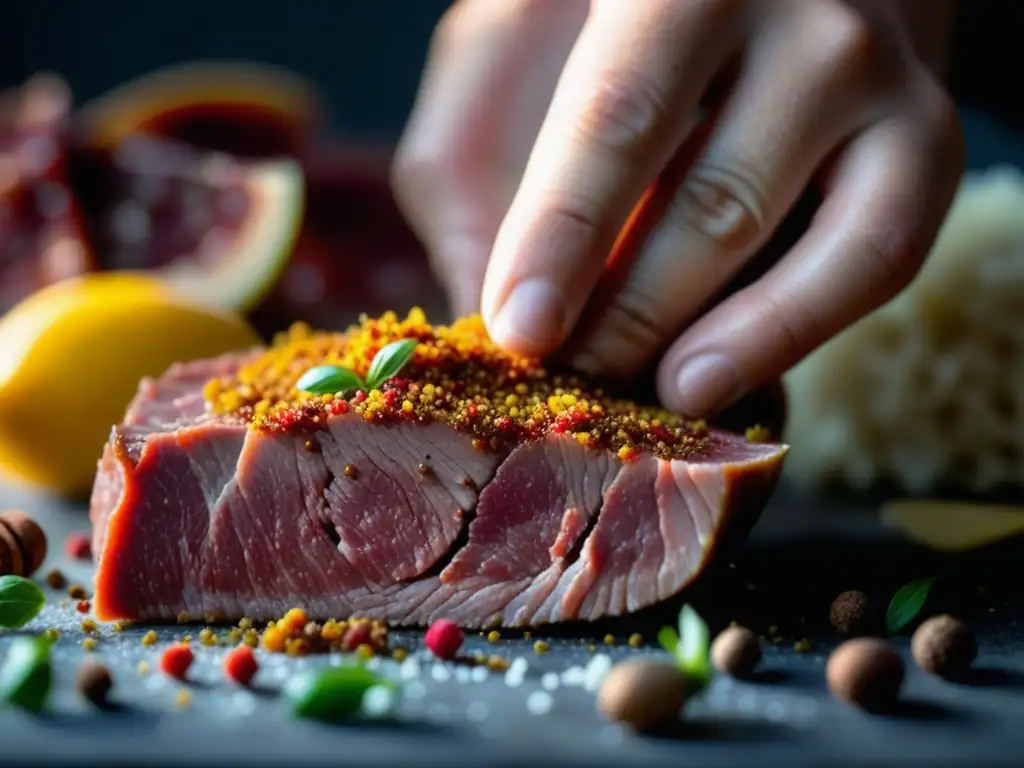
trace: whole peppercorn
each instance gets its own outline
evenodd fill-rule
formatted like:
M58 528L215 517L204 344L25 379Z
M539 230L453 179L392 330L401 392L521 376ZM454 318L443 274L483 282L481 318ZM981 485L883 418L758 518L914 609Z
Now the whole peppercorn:
M943 677L955 677L965 673L977 658L978 648L974 634L968 625L947 613L929 618L918 627L911 639L911 654L917 665L924 671Z
M444 660L453 659L464 642L464 635L460 627L452 621L444 619L439 619L432 624L425 635L425 646L437 657Z
M169 646L161 656L160 667L164 674L175 679L184 680L194 659L194 654L188 645L184 643Z
M614 666L605 678L598 693L597 702L598 710L609 720L622 723L639 732L657 731L670 725L678 719L680 711L695 690L694 684L673 664L649 659L634 659Z
M228 678L241 685L248 686L258 670L259 665L250 647L246 645L239 645L225 656L224 663L225 674Z
M876 603L864 592L857 590L848 590L838 595L832 603L829 614L830 623L837 632L848 637L855 637L876 634L881 630L881 613Z
M85 699L98 708L104 708L108 706L108 695L114 683L109 669L104 665L98 662L89 660L82 663L77 670L75 681L76 690Z
M711 646L710 655L713 666L721 672L737 678L744 678L752 675L762 658L761 643L756 634L747 628L739 626L731 626L717 636Z
M833 695L872 713L884 713L897 703L905 675L904 664L899 654L882 640L871 638L859 638L845 642L834 651L828 661L826 671L828 686Z
M6 573L29 577L40 567L47 555L47 540L44 532L27 514L18 510L7 510L0 514L0 556L0 565L3 569L0 575Z

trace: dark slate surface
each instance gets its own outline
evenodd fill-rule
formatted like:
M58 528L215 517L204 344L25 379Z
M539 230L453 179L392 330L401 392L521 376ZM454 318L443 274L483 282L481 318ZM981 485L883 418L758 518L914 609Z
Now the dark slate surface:
M553 652L538 657L527 640L509 638L493 644L474 636L469 646L529 663L523 684L512 688L503 676L436 664L418 650L419 669L382 661L381 670L403 681L398 724L338 727L292 720L276 692L298 670L331 661L324 659L264 658L256 691L231 688L220 675L221 648L198 648L190 707L181 710L173 704L178 685L155 672L158 650L141 646L142 626L119 634L105 627L95 653L114 670L120 713L94 714L78 698L71 683L76 665L85 657L73 605L49 607L31 628L59 627L64 631L55 651L57 679L51 714L39 718L12 711L0 712L2 764L110 764L115 761L176 766L210 762L253 765L344 760L345 764L438 765L652 765L989 764L1017 764L1024 745L1024 639L1014 592L1002 588L1019 568L1020 547L1012 543L957 558L939 557L893 540L876 524L871 503L813 499L782 491L767 512L745 552L736 554L694 597L709 620L719 626L734 617L766 633L773 624L781 641L767 644L764 678L752 684L720 678L687 709L688 730L666 737L635 737L603 722L594 711L594 694L570 678L601 654L616 658L659 650L633 650L621 641L611 649L575 628L552 640ZM904 579L928 575L941 576L932 610L951 609L970 618L978 627L981 649L975 680L955 686L909 670L905 704L897 716L869 717L829 698L823 679L827 653L836 643L822 624L831 598L840 589L859 586L886 598ZM0 506L21 505L42 522L51 538L51 554L42 572L57 565L76 581L88 582L89 567L68 562L61 552L66 532L84 527L85 512L0 489ZM664 612L610 625L620 639L637 629L649 636L678 606L668 606ZM398 635L398 644L419 648L418 632ZM793 640L807 637L812 651L796 653ZM155 670L141 678L136 666L145 658ZM185 628L162 629L162 646ZM553 675L577 667L552 691ZM9 640L0 637L0 656ZM906 638L895 641L906 652Z

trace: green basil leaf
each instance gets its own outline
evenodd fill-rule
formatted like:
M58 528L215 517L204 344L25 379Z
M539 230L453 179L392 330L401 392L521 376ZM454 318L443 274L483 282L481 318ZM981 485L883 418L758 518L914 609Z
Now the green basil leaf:
M367 388L372 389L379 388L382 384L399 373L412 357L418 344L418 339L403 339L389 344L379 350L371 364L366 380Z
M317 394L328 394L343 393L364 387L364 383L357 374L348 369L334 365L322 365L311 369L305 372L295 385L298 390Z
M658 633L657 638L660 645L668 652L674 656L676 655L679 643L679 636L677 632L674 628L665 626L661 628Z
M0 627L15 629L22 627L38 615L45 602L45 596L41 588L32 580L13 575L5 575L0 578Z
M365 693L375 686L388 686L393 685L359 664L325 668L319 672L295 678L285 687L285 695L290 702L293 716L332 722L343 720L358 713Z
M679 635L680 639L676 652L677 662L680 668L694 679L698 684L703 685L710 681L712 674L709 652L710 636L707 625L697 612L690 605L683 605L679 618Z
M913 620L924 606L930 591L935 581L934 577L912 581L905 585L895 593L888 607L886 617L886 626L889 633L894 633L898 632Z
M52 682L52 670L50 658L51 644L42 637L17 637L9 645L5 661L0 670L0 702L15 706L34 712L42 711L46 705Z

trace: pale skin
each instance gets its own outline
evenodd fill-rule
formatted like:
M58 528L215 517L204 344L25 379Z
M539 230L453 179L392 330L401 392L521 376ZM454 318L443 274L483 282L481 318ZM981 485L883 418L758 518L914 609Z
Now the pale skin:
M457 314L480 311L493 338L511 351L536 356L557 355L585 372L629 378L657 361L657 388L665 406L694 417L710 416L773 380L823 343L903 289L920 269L954 195L963 167L963 146L955 110L941 83L953 18L950 0L462 0L455 3L436 30L419 96L394 164L393 181L401 206L424 244ZM754 284L724 298L720 290L756 256L808 186L817 187L824 201L802 239ZM651 190L661 205L629 221L640 200ZM706 112L699 104L712 81L722 94Z

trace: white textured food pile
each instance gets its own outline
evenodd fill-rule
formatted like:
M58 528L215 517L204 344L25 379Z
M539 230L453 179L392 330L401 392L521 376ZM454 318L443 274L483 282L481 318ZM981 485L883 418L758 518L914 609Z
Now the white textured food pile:
M947 484L973 491L985 491L1004 484L1024 485L1024 177L1018 169L1001 167L965 177L952 210L929 259L917 280L891 303L858 323L814 353L787 376L790 410L787 439L792 447L786 466L790 476L804 483L838 482L863 490L885 480L911 493Z

